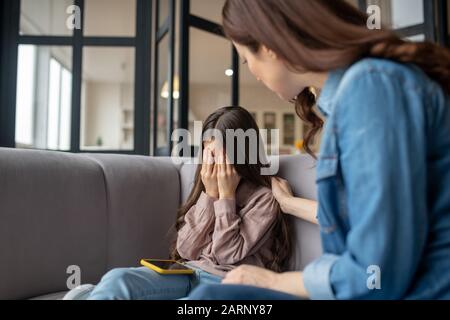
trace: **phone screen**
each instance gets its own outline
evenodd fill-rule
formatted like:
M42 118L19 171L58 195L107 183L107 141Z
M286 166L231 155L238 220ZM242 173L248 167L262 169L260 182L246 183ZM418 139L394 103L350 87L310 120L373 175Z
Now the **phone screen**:
M147 259L145 261L156 266L161 269L166 270L191 270L190 268L186 267L179 263L177 263L174 261L159 260L155 260Z

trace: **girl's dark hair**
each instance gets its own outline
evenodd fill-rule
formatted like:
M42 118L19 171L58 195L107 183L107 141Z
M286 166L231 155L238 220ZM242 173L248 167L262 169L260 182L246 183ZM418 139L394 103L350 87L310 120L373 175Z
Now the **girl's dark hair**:
M225 33L232 41L248 47L253 53L257 53L263 45L274 52L292 69L299 72L324 72L348 66L365 57L375 57L393 60L402 63L411 63L417 65L432 79L439 83L446 93L450 93L450 50L431 43L414 43L401 40L392 30L369 30L367 26L368 16L343 0L227 0L223 9L223 25ZM323 122L315 112L316 95L308 88L299 94L295 102L297 113L301 119L311 126L305 138L305 150L314 156L310 147L316 135L322 128Z
M256 161L251 157L250 150L253 146L251 146L251 139L246 139L243 147L236 139L234 145L234 156L229 155L230 159L233 159L234 166L241 179L241 183L246 182L253 184L255 188L260 187L264 187L271 188L271 176L266 176L261 174L261 170L267 166L267 162L264 150L260 150L262 147L260 140L259 128L251 114L242 107L226 107L218 110L209 116L204 123L202 132L202 136L210 130L218 130L221 134L223 138L223 146L227 146L226 130L242 130L246 133L253 129L256 134L257 144L257 149ZM272 229L274 241L272 249L274 260L265 262L265 267L275 271L283 271L288 268L292 252L291 235L287 218L280 210L278 210L274 228ZM184 218L186 214L197 202L201 194L205 189L201 179L201 165L199 165L196 172L194 186L185 204L179 209L175 228L177 232L183 227L185 223ZM171 249L171 258L177 260L182 260L176 248L176 238ZM244 163L237 161L239 156L243 157ZM198 153L202 155L203 151Z

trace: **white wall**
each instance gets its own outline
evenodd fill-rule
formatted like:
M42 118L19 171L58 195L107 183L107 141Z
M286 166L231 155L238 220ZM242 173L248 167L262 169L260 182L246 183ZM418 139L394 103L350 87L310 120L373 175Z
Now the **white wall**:
M84 93L85 96L83 112L84 125L82 126L84 146L91 147L96 146L98 137L101 137L103 141L103 148L108 149L122 149L122 130L123 120L122 109L129 108L133 109L132 88L130 84L124 85L117 83L86 82Z

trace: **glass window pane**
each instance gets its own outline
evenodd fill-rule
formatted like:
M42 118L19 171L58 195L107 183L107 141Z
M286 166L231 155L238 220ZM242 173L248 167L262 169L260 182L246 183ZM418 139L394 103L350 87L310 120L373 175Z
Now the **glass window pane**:
M169 13L169 0L159 0L159 10L158 14L159 26L160 27L164 24L168 17Z
M415 42L423 42L427 39L426 38L424 34L418 34L420 35L411 36L406 38L407 40Z
M59 145L61 150L70 150L71 144L71 108L72 86L72 75L70 71L65 68L62 69L61 84L61 102L60 117L59 140Z
M191 14L195 15L214 22L222 25L222 9L225 3L225 0L191 0Z
M85 21L84 34L87 36L115 36L134 37L136 32L136 0L85 0Z
M67 13L69 7L73 4L73 0L21 0L20 32L22 35L48 35L69 36L73 34L73 30L67 27L67 22L71 14L72 13Z
M392 27L395 29L401 28L414 25L424 23L424 15L423 0L391 0L391 15Z
M369 0L367 5L378 5L381 10L382 23L394 29L397 29L415 25L420 24L424 22L424 13L423 0L391 0L387 1L373 0Z
M294 113L290 113L292 114L284 114L283 117L283 144L292 146L295 145L295 117Z
M18 53L18 62L17 85L16 112L16 131L15 135L17 144L31 146L33 143L33 117L35 97L35 80L36 58L36 47L29 45L20 45Z
M105 47L84 47L83 52L82 96L81 143L81 150L134 150L134 76L135 54L134 48Z
M169 95L168 72L168 51L169 37L165 36L159 44L158 49L158 57L159 59L157 69L158 80L157 103L158 110L157 119L157 143L156 148L166 147L168 145L167 128L167 115L168 117L167 108ZM179 99L179 82L175 80L174 85L174 90L172 94L174 99ZM178 75L176 78L178 79Z
M70 150L70 117L65 116L71 113L71 96L72 78L71 72L72 52L71 47L59 47L19 45L16 114L16 147L22 147L43 149Z
M61 92L61 66L55 59L51 59L50 64L49 94L48 124L47 135L48 135L47 144L47 149L58 149L59 131L60 108Z
M190 33L191 40L190 47L190 95L189 130L193 135L194 129L194 121L204 121L212 113L219 108L230 105L232 101L231 74L232 63L231 59L232 47L230 42L226 39L204 31L199 30L195 28L191 28Z

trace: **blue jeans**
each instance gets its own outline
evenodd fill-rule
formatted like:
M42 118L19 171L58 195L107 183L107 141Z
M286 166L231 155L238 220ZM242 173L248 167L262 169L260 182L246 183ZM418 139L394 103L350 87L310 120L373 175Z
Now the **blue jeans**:
M188 297L189 300L301 300L299 297L276 291L249 286L237 285L207 284L209 285L202 285L195 289Z
M127 268L113 269L105 275L89 296L87 300L172 300L181 299L187 296L196 287L201 284L217 284L221 282L222 278L211 274L199 269L194 269L195 273L192 275L162 275L145 267L138 268Z

